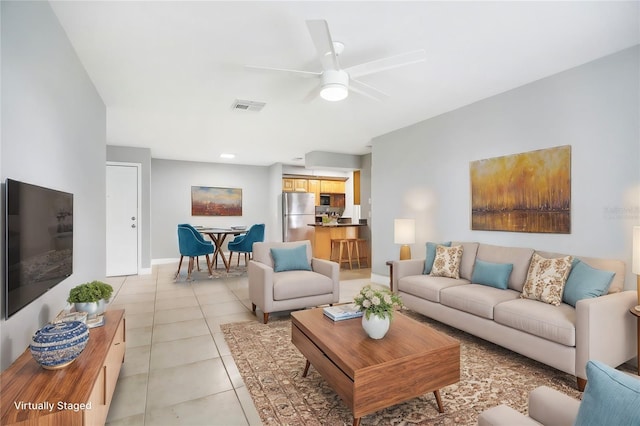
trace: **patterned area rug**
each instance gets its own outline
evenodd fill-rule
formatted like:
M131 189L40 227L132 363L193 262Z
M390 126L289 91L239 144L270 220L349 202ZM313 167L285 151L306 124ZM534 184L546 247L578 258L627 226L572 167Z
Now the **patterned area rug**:
M521 412L526 413L528 392L541 385L546 385L577 398L582 394L575 389L575 377L549 367L483 340L414 313L408 312L409 316L459 340L461 344L461 379L459 383L446 387L440 390L446 413L438 413L435 398L431 393L361 418L361 425L475 425L479 414L487 408L504 403ZM291 342L291 324L289 319L273 320L265 325L257 321L221 325L226 340L246 386L265 425L334 425L353 424L352 413L312 366L306 379L301 376L306 360Z
M235 266L235 261L227 273L226 268L219 268L211 270L213 273L211 279L217 279L231 277L239 277L248 275L245 265ZM194 269L192 272L191 281L203 281L209 279L206 263L201 266L201 270ZM175 281L187 281L187 268L183 265L179 275Z

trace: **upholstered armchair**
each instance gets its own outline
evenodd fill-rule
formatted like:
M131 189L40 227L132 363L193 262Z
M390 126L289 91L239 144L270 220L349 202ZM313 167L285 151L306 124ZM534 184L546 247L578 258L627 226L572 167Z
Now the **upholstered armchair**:
M236 237L233 241L229 242L227 246L230 253L229 258L229 265L233 257L233 253L238 253L237 265L239 265L240 257L240 253L244 253L245 257L245 265L248 264L249 255L253 253L253 244L256 242L260 242L264 241L265 224L254 224L249 229L246 234Z
M178 268L175 277L176 280L179 275L184 255L190 258L189 259L187 280L191 280L191 274L194 267L194 261L198 256L205 255L209 272L209 276L212 276L211 262L208 254L213 254L215 249L211 241L207 241L201 236L199 232L189 225L183 224L179 224L177 228L180 257Z
M339 267L337 263L312 257L312 252L310 240L294 242L257 242L253 244L253 259L248 264L249 292L253 313L258 307L263 313L263 321L266 325L270 313L275 312L299 309L321 305L337 303L339 299Z

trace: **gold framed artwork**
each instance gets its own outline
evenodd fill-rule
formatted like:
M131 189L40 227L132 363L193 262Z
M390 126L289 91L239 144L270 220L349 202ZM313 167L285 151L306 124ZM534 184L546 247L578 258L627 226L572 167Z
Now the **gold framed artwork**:
M470 162L471 198L471 230L481 230L569 234L571 226L571 147L567 145L512 155L475 161Z
M238 188L204 187L202 186L191 186L191 198L192 216L242 216L242 189Z

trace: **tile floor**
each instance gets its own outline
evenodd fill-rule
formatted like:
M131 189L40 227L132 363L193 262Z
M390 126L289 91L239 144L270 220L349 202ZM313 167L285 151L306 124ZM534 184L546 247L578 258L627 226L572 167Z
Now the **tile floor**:
M261 421L227 346L219 324L243 321L258 321L251 311L251 304L248 298L248 281L246 276L210 280L204 272L195 272L192 282L185 282L186 272L181 275L177 282L173 279L178 263L155 266L152 275L120 277L106 279L114 288L115 295L108 309L126 309L127 346L125 359L114 394L107 420L107 425L260 425ZM341 271L341 301L350 301L370 277L370 269Z

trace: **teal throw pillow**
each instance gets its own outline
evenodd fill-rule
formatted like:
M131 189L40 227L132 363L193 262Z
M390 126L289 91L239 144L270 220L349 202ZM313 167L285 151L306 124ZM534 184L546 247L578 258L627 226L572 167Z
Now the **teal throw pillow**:
M615 273L608 271L596 269L579 260L575 261L566 282L563 293L562 301L570 305L575 307L576 303L581 299L598 297L607 293Z
M513 268L513 264L507 263L495 263L479 260L481 259L476 259L471 281L474 284L480 284L494 287L500 289L507 289L509 278Z
M423 274L427 275L431 273L436 254L436 249L437 245L441 245L447 247L451 247L451 241L440 243L426 242L426 254L425 265L424 269Z
M598 361L588 361L586 367L587 378L588 382L578 412L574 426L628 425L637 425L640 420L640 380L608 366Z
M278 272L296 270L312 270L307 256L307 249L306 244L292 248L271 248L270 250L274 263L274 272Z

